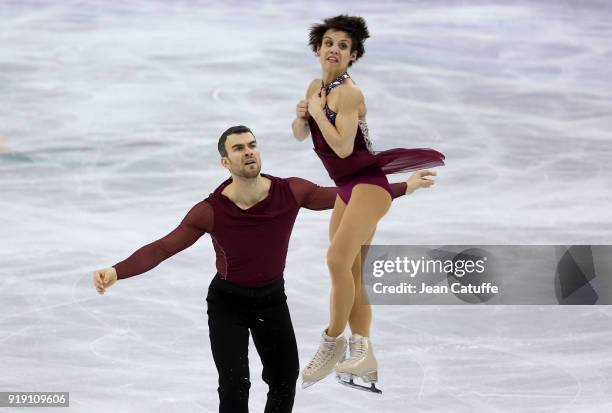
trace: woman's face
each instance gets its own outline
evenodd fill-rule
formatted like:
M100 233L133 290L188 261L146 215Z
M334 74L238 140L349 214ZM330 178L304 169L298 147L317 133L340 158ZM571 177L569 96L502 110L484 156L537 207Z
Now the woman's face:
M319 47L318 52L320 63L324 71L341 72L346 71L350 62L355 60L357 52L356 51L351 53L352 41L350 37L346 32L330 29L324 34L321 46Z

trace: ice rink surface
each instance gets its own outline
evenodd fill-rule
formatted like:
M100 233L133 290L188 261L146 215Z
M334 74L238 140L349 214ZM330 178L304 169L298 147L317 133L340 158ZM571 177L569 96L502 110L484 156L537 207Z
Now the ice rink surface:
M209 346L204 297L214 270L214 256L209 236L145 274L118 283L100 297L92 286L92 270L113 264L173 229L191 206L207 196L227 175L218 162L216 143L221 131L234 124L247 124L256 134L262 151L263 171L278 176L300 176L328 186L331 182L308 142L297 143L289 132L295 103L303 97L308 82L321 74L318 63L307 46L307 27L325 17L345 12L365 16L371 31L364 56L349 72L365 93L371 134L377 150L395 147L433 147L448 156L433 188L396 201L378 229L375 244L610 244L612 240L612 173L607 163L612 156L612 5L607 1L420 1L286 2L42 1L0 0L0 391L70 391L70 412L217 412L217 377ZM330 378L306 390L298 388L294 412L567 412L602 413L612 411L612 308L551 306L376 306L372 336L379 361L381 397L344 388ZM303 366L314 353L327 318L329 282L325 261L329 212L302 211L296 223L284 276ZM259 360L251 345L251 412L263 412L266 391ZM408 175L390 177L397 182Z

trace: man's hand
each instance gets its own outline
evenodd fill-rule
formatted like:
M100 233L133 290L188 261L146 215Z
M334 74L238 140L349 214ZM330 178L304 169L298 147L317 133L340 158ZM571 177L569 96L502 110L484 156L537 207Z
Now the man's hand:
M425 178L427 176L435 176L437 175L436 171L426 170L420 170L414 172L408 179L406 182L407 186L406 191L406 195L408 195L420 188L428 188L434 185L435 181Z
M117 280L117 274L115 268L111 267L107 268L101 269L94 271L93 281L94 279L94 285L96 289L100 295L104 294L106 288L111 287Z

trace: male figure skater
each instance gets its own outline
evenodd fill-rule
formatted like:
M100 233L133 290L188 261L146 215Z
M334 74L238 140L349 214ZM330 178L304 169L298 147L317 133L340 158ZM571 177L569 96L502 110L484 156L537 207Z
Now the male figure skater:
M218 147L222 164L232 176L220 185L209 197L192 207L177 228L162 238L139 249L126 259L109 268L94 271L94 285L101 295L118 280L144 273L178 252L190 246L205 233L210 233L216 254L217 273L210 284L207 297L209 331L212 353L219 376L219 413L239 413L248 412L249 379L248 340L250 332L263 365L262 377L269 387L265 412L291 412L294 401L296 380L299 373L297 346L284 291L283 273L290 236L298 211L302 207L314 210L332 209L337 191L335 187L320 187L309 181L296 177L284 179L260 173L261 161L256 139L250 129L244 126L236 126L228 129L220 136ZM432 181L424 178L428 171L417 171L405 182L392 184L394 197L410 193L419 188L430 186Z

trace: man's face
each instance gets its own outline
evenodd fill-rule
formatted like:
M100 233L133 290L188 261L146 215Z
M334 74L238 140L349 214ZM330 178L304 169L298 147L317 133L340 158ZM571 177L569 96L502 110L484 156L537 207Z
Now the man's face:
M259 175L261 168L261 162L259 150L254 136L248 132L237 134L232 134L226 137L225 147L228 155L221 158L221 162L224 167L229 170L231 174L245 178L253 178Z

